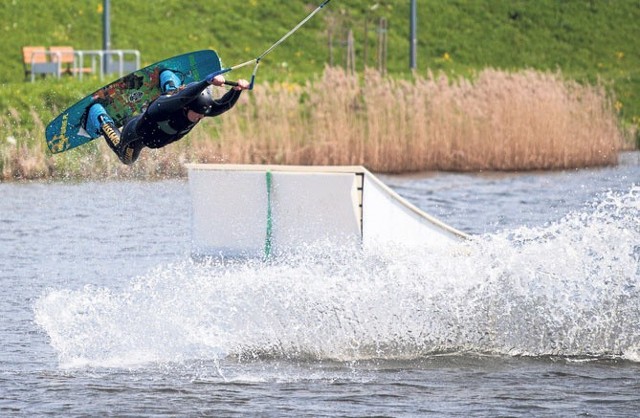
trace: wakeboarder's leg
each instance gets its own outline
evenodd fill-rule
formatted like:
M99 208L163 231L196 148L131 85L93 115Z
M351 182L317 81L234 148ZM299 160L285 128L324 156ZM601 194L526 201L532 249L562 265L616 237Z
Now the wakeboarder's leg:
M136 161L139 156L141 150L145 145L133 135L127 135L123 136L120 131L115 125L113 121L101 104L95 103L89 110L86 130L94 139L102 135L105 139L108 145L123 163L129 165ZM131 124L135 127L135 122ZM125 140L125 137L130 139Z

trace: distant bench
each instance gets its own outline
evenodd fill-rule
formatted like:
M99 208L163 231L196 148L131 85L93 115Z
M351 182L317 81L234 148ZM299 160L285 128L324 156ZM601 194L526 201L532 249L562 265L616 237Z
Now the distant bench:
M78 76L81 80L83 75L97 72L102 80L105 73L117 73L121 76L140 68L140 53L136 50L93 50L81 51L69 46L53 46L48 49L42 46L24 46L22 50L25 79L30 78L33 83L36 75L54 75L59 78L63 74ZM84 67L84 57L91 57L91 67ZM134 55L134 61L128 61L124 59L125 54Z
M42 46L24 46L22 49L25 78L30 76L33 83L36 75L41 75L45 76L50 74L60 77L61 71L61 67L60 63L54 60L50 59L52 53Z

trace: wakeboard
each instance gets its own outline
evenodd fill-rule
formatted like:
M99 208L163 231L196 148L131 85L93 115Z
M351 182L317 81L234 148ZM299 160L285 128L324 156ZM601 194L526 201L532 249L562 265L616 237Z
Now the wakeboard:
M166 69L174 71L182 80L183 84L198 81L211 73L218 71L222 68L222 63L217 53L212 50L201 50L172 57L135 71L101 88L77 102L51 121L46 128L45 134L48 147L52 153L59 153L87 143L93 139L84 128L89 108L95 102L101 103L114 121L117 126L123 126L128 119L144 111L149 104L161 94L160 85L160 72Z

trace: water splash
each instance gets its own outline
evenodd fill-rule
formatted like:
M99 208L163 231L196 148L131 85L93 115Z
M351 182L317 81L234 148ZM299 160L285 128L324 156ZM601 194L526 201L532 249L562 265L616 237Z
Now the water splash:
M116 366L231 358L246 362L257 358L360 360L375 358L392 359L413 359L439 353L487 353L507 355L640 359L640 221L640 186L625 193L608 193L583 210L570 214L560 221L536 228L522 228L477 237L458 246L438 249L387 247L364 253L327 244L304 249L272 263L252 262L186 261L161 267L133 280L122 290L88 286L78 290L50 290L35 303L35 320L47 333L63 366Z

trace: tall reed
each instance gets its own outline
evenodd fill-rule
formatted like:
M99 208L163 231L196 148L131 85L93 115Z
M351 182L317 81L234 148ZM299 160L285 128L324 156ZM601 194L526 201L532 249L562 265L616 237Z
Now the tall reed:
M557 169L615 164L622 137L615 114L603 88L599 86L586 86L562 79L560 75L530 71L511 73L488 69L482 72L473 80L451 80L444 76L416 76L410 81L387 78L374 71L368 71L362 80L340 69L327 68L322 78L303 87L281 84L266 86L245 99L237 110L226 115L209 128L219 140L193 143L207 154L226 162L302 164L362 164L377 172L400 172L430 170L453 170L457 171Z
M302 85L283 83L258 85L252 92L244 93L234 109L219 117L206 120L185 139L160 150L144 150L140 160L130 167L122 166L101 140L61 154L47 155L43 142L44 125L33 111L35 132L20 131L19 115L0 116L0 128L17 141L0 143L0 167L3 178L64 177L108 177L112 176L153 177L179 176L184 174L183 162L264 163L308 165L364 165L374 172L396 173L431 170L464 171L561 169L616 164L623 136L610 100L603 87L580 84L564 80L560 74L523 71L512 73L490 69L484 70L471 80L463 79L452 80L442 75L416 75L410 80L397 80L369 70L363 76L351 75L338 68L326 68L321 78Z

